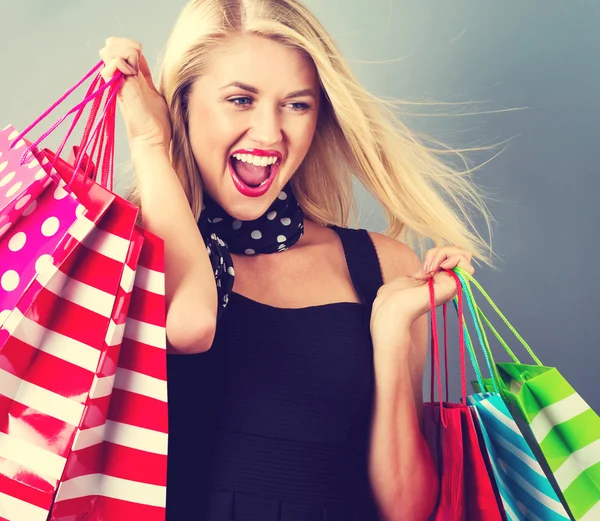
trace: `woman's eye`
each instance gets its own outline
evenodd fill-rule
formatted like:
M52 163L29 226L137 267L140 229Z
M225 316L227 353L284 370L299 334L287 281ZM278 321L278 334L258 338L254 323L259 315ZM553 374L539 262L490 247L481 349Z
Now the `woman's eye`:
M308 104L300 102L295 102L297 103L290 103L290 105L293 111L300 112L304 112L310 108Z
M228 101L234 105L238 106L243 107L247 106L251 104L253 100L249 97L236 97L238 98L233 98L229 100Z
M251 97L245 96L239 96L241 97L232 98L227 101L233 105L240 108L247 108L251 106L254 101ZM293 102L286 105L293 111L301 113L305 112L311 108L307 103L299 102Z

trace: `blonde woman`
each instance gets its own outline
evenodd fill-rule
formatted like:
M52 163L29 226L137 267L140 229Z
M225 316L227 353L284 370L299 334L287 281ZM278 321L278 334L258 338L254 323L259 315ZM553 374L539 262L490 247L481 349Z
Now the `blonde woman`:
M324 28L298 0L193 0L184 8L165 49L158 86L154 86L139 42L111 37L101 52L106 80L118 71L128 76L118 96L127 131L136 181L133 197L141 206L143 226L165 239L166 263L170 427L167 512L169 520L198 521L426 520L437 500L437 473L421 431L422 381L427 349L428 278L433 276L439 305L454 297L454 282L441 270L459 265L473 273L471 258L487 259L487 246L469 226L468 205L486 211L468 177L454 172L395 118L382 102L359 86ZM390 225L386 235L346 227L355 214L352 183L356 177L386 210ZM437 244L420 259L408 243L416 246L427 238Z

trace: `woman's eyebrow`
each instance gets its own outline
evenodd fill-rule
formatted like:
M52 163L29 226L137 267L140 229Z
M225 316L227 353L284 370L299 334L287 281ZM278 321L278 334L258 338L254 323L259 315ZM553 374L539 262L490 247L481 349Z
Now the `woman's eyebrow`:
M251 93L258 95L259 93L259 89L253 86L243 82L239 81L233 81L222 87L219 89L222 90L231 87L236 87ZM285 96L285 100L286 99L297 97L309 96L316 97L313 89L307 88L291 92Z

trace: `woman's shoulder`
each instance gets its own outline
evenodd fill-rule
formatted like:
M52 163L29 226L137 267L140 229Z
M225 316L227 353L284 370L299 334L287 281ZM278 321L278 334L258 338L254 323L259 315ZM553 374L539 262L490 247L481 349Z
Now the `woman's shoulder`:
M381 233L369 231L367 231L375 247L379 260L384 283L388 282L398 277L403 276L413 275L421 269L421 262L416 252L408 245L398 240Z
M366 232L370 238L375 248L384 282L387 282L401 276L411 275L418 271L421 267L421 262L418 256L410 246L398 240L381 233L362 229L353 229L351 230ZM310 243L325 244L327 248L332 248L339 247L339 238L335 238L339 235L330 227L311 223L308 227L310 239Z

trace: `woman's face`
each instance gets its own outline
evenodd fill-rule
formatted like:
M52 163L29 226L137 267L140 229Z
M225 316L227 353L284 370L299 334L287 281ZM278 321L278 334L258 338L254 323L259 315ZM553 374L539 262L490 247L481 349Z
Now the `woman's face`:
M297 51L272 40L257 36L246 35L224 43L212 57L212 63L192 87L189 98L189 136L193 152L201 173L204 190L225 209L228 214L239 220L253 220L264 214L303 160L312 142L318 118L320 89L316 70L312 61Z

